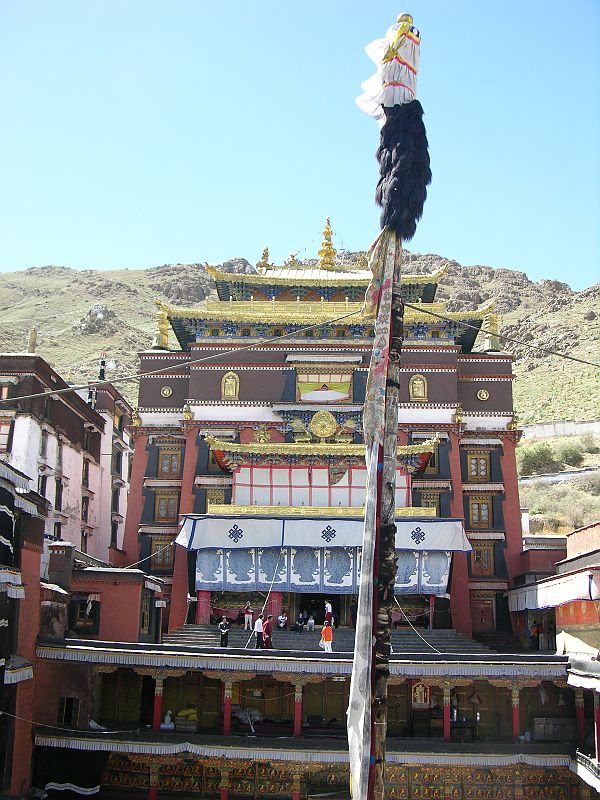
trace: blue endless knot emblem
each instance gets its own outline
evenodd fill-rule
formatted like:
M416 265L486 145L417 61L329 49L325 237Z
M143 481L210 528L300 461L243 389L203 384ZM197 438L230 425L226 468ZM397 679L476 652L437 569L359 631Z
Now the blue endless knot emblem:
M410 535L412 539L417 545L421 543L426 537L425 532L419 527L412 531Z
M243 529L239 528L237 524L233 524L235 525L229 530L229 538L233 540L236 544L243 536Z
M329 525L322 531L321 537L328 543L335 538L336 534L336 530L331 527L333 526Z

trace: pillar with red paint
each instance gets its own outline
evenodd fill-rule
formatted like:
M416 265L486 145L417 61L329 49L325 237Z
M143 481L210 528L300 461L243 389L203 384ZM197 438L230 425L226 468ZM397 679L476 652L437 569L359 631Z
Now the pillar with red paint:
M512 718L512 732L513 742L517 742L517 738L520 734L520 712L519 691L519 687L514 687L511 692Z
M444 687L443 692L443 742L449 742L451 738L451 726L450 722L451 706L451 691L450 687Z
M594 712L595 734L595 757L598 761L600 757L600 694L594 690Z
M585 722L584 699L583 689L577 688L575 691L575 705L577 729L577 741L579 749L583 749L585 745Z
M303 687L303 683L295 683L294 704L294 737L301 737L302 717L302 709Z
M232 681L224 681L224 703L223 734L227 736L231 734L232 689Z
M153 716L152 730L156 732L160 731L160 727L162 719L162 708L163 686L163 677L156 675L155 682Z
M149 787L148 800L157 800L158 796L159 776L159 767L157 763L150 763L149 780Z
M301 786L302 774L296 773L293 774L292 791L292 800L301 800Z

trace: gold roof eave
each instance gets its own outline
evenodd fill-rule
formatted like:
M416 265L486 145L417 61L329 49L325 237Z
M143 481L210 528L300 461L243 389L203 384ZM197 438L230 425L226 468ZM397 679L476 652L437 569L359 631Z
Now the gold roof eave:
M312 443L277 443L271 442L233 443L208 436L204 439L209 445L211 450L226 453L239 453L273 455L315 455L354 456L359 457L365 454L365 444L316 442ZM397 455L416 455L422 453L434 453L437 442L434 438L415 445L398 446Z
M364 507L345 507L279 506L271 506L214 504L208 503L207 514L223 516L253 516L316 517L350 518L364 519ZM396 518L411 517L436 517L436 508L413 507L395 508L394 514Z
M198 309L173 308L163 303L161 307L170 319L195 319L218 322L235 321L252 323L259 321L275 323L284 323L289 322L301 324L335 323L341 325L372 322L372 318L362 313L362 304L354 302L333 302L251 301L226 302L207 301L203 307ZM423 310L416 311L412 308L406 308L404 318L406 323L421 321L435 322L438 317L426 312L430 311L455 322L481 320L494 310L495 302L491 300L472 312L456 312L446 311L444 303L418 304ZM346 314L351 315L344 319L336 319Z
M228 273L207 265L206 272L216 281L243 283L255 285L290 285L291 278L272 274L280 270L290 271L288 266L276 267L270 266L265 273L247 274ZM301 274L294 276L293 286L341 286L351 284L367 287L372 277L368 270L360 269L353 270L345 265L345 270L349 273L369 273L363 277L359 276L353 277L349 275L342 277L337 276L329 270L320 270L324 275L315 278L303 277ZM448 270L447 264L433 273L420 275L416 274L401 275L401 283L406 285L439 283ZM314 266L303 268L312 271L319 268ZM296 273L301 273L302 269L295 268Z

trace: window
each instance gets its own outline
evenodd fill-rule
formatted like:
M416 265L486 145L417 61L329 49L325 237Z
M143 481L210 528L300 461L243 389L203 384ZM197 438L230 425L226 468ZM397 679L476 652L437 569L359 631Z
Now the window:
M88 460L84 458L82 465L82 486L89 487L89 467L90 465Z
M224 489L220 488L207 488L206 491L206 501L207 505L221 505L225 503L225 493Z
M471 571L474 576L490 576L494 574L494 547L492 542L473 542L473 551L471 554Z
M421 508L434 508L436 511L436 516L440 516L440 497L439 493L423 493L421 496Z
M0 422L0 452L9 452L11 447L12 431L12 422Z
M439 446L435 444L434 451L430 455L427 465L425 468L424 472L428 474L439 474Z
M83 496L81 500L81 520L87 523L89 516L89 497Z
M9 390L10 384L8 383L4 383L0 384L0 400L5 400L9 398Z
M489 528L492 524L492 499L481 497L469 497L469 510L470 526L473 528Z
M432 339L439 339L440 337L440 331L436 329L435 329L431 331L430 335Z
M219 328L212 328L210 332L210 335L213 337L219 337L220 333L220 332Z
M77 726L79 714L79 699L72 697L63 697L59 699L58 722L60 724L70 726Z
M223 377L221 383L221 400L237 400L239 397L239 376L233 372L228 372Z
M86 553L87 553L87 545L88 533L86 529L82 529L81 531L80 538L80 546L81 552Z
M485 481L490 479L490 456L489 452L478 452L476 451L467 453L468 473L468 481Z
M281 329L275 328L272 333L272 337L282 337L283 335L283 330Z
M123 454L121 450L114 450L111 459L111 469L112 475L120 478L122 475L122 466Z
M38 475L38 492L42 497L46 497L47 481L47 475Z
M96 634L99 632L100 613L100 594L84 594L82 595L74 595L69 606L69 625L76 633L85 635Z
M164 537L153 537L151 548L151 568L156 569L168 569L172 567L173 563L173 539Z
M48 440L49 436L48 431L42 430L41 434L40 451L40 456L44 458L47 457L48 451Z
M116 431L123 431L123 413L116 409L113 419L113 426Z
M55 484L55 495L54 508L59 511L63 510L62 509L63 495L63 484L61 479L57 477Z
M155 521L160 522L169 522L173 523L177 521L179 494L157 494L155 504Z
M242 337L250 337L251 335L251 329L249 328L242 328L242 332L241 330Z
M347 334L347 333L346 329L342 328L337 328L335 334L336 338L345 338Z
M118 547L118 532L119 524L116 522L112 522L111 526L111 530L110 547Z
M428 398L428 394L427 379L422 375L418 374L411 377L409 383L409 397L411 402L427 402Z
M111 509L112 513L119 513L120 501L120 492L119 488L115 488L112 493Z
M151 610L152 594L144 589L142 594L141 605L140 630L141 634L150 634Z
M57 470L62 472L63 462L63 446L60 440L57 444L57 451L56 466Z
M62 524L59 522L55 522L53 528L53 535L55 540L61 540L62 536Z
M181 449L171 449L159 448L158 469L158 477L165 478L176 479L180 477Z

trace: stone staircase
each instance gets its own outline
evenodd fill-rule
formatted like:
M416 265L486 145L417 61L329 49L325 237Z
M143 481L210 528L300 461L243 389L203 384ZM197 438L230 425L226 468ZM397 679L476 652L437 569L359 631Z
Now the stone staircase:
M452 630L447 629L414 631L409 628L402 628L392 632L392 646L395 655L400 656L406 653L415 654L430 654L434 653L467 655L481 653L492 653L491 649ZM219 648L220 636L216 626L188 624L163 636L164 645L189 647L201 649L210 649ZM318 644L321 635L319 626L314 632L305 631L302 635L289 631L274 630L273 643L275 650L321 652ZM354 629L338 628L334 630L333 652L352 654L354 647ZM249 639L247 649L254 650L254 635L236 626L232 626L229 635L229 648L244 649Z

